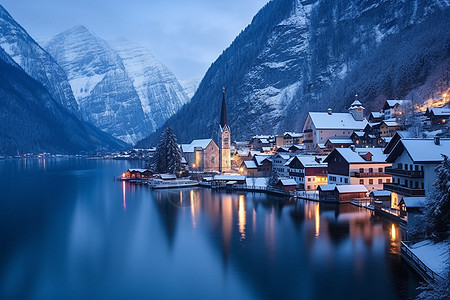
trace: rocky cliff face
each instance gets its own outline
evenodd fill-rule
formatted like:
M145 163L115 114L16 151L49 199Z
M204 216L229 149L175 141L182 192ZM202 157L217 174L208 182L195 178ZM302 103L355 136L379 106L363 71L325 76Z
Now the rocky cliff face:
M259 133L277 133L289 130L301 130L307 112L311 110L325 110L330 107L338 111L347 108L356 92L366 107L377 109L383 99L405 96L424 82L431 72L449 56L449 35L445 25L449 18L449 1L388 0L378 1L275 0L270 2L256 15L251 23L210 67L190 103L167 122L173 127L181 142L188 142L191 138L214 137L217 130L222 85L227 88L227 103L233 138L238 139ZM154 144L159 132L143 141L142 145Z
M50 55L37 44L34 39L30 37L26 31L16 22L4 8L0 4L0 47L5 51L7 55L15 61L26 73L39 82L49 91L52 97L64 107L74 114L79 116L79 109L72 92L71 87L67 80L66 74Z
M101 129L129 143L134 143L157 129L186 102L188 98L173 74L147 50L134 44L122 40L115 43L115 50L108 43L95 35L83 26L77 26L58 35L44 44L45 49L49 52L66 72L82 115L85 119Z

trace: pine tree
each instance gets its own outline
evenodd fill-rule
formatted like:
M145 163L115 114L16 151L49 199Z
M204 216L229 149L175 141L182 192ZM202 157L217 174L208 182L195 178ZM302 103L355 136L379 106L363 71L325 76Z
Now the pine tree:
M431 233L441 233L449 231L450 219L450 163L447 155L442 155L444 159L440 165L436 168L437 178L433 185L435 189L431 196L428 199L425 213L425 217L427 221L427 227Z
M162 133L154 155L153 160L152 167L155 172L162 173L170 173L174 174L181 171L181 161L182 157L180 149L177 143L177 139L171 128L167 127Z
M276 187L277 184L279 180L278 172L274 169L273 168L271 176L269 180L268 185L271 187Z

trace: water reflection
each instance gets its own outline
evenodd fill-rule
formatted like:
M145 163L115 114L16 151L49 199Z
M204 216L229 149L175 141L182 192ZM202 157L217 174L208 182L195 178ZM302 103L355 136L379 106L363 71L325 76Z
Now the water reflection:
M402 299L413 295L418 281L402 263L399 254L400 228L375 218L369 211L346 205L340 206L281 198L255 193L227 193L198 188L191 189L151 191L147 188L113 180L112 176L132 166L128 162L82 161L77 160L56 162L49 159L45 166L37 161L32 161L3 164L0 170L1 197L0 204L0 299L7 299L116 299L137 298L260 299L302 298L307 299ZM24 184L32 190L23 189Z

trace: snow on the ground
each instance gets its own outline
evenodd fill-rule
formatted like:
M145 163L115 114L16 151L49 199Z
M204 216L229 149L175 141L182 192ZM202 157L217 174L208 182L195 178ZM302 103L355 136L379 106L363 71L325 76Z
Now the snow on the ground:
M443 276L445 272L446 263L450 260L450 241L445 241L437 243L436 244L429 240L425 240L411 246L410 248L417 257L430 268L435 272Z

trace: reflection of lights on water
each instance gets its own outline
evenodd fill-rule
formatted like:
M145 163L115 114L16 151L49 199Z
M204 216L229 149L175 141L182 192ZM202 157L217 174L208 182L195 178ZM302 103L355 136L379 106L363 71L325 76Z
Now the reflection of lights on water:
M123 206L125 212L126 210L126 188L125 183L126 185L125 181L122 181L123 198Z
M394 242L396 239L396 229L394 224L392 224L391 227L391 238Z
M182 192L181 190L180 192L180 202L179 200L180 206L181 206L183 202L182 195L183 197Z
M238 212L238 223L239 231L241 235L241 240L245 239L246 217L246 206L244 194L239 196L239 200L238 207L239 207Z
M194 191L195 190L190 190L190 204L191 212L192 224L193 228L196 228L197 224L196 219L196 208L195 206L197 202L195 198Z
M315 236L318 237L320 232L320 217L319 204L316 204L315 209Z

